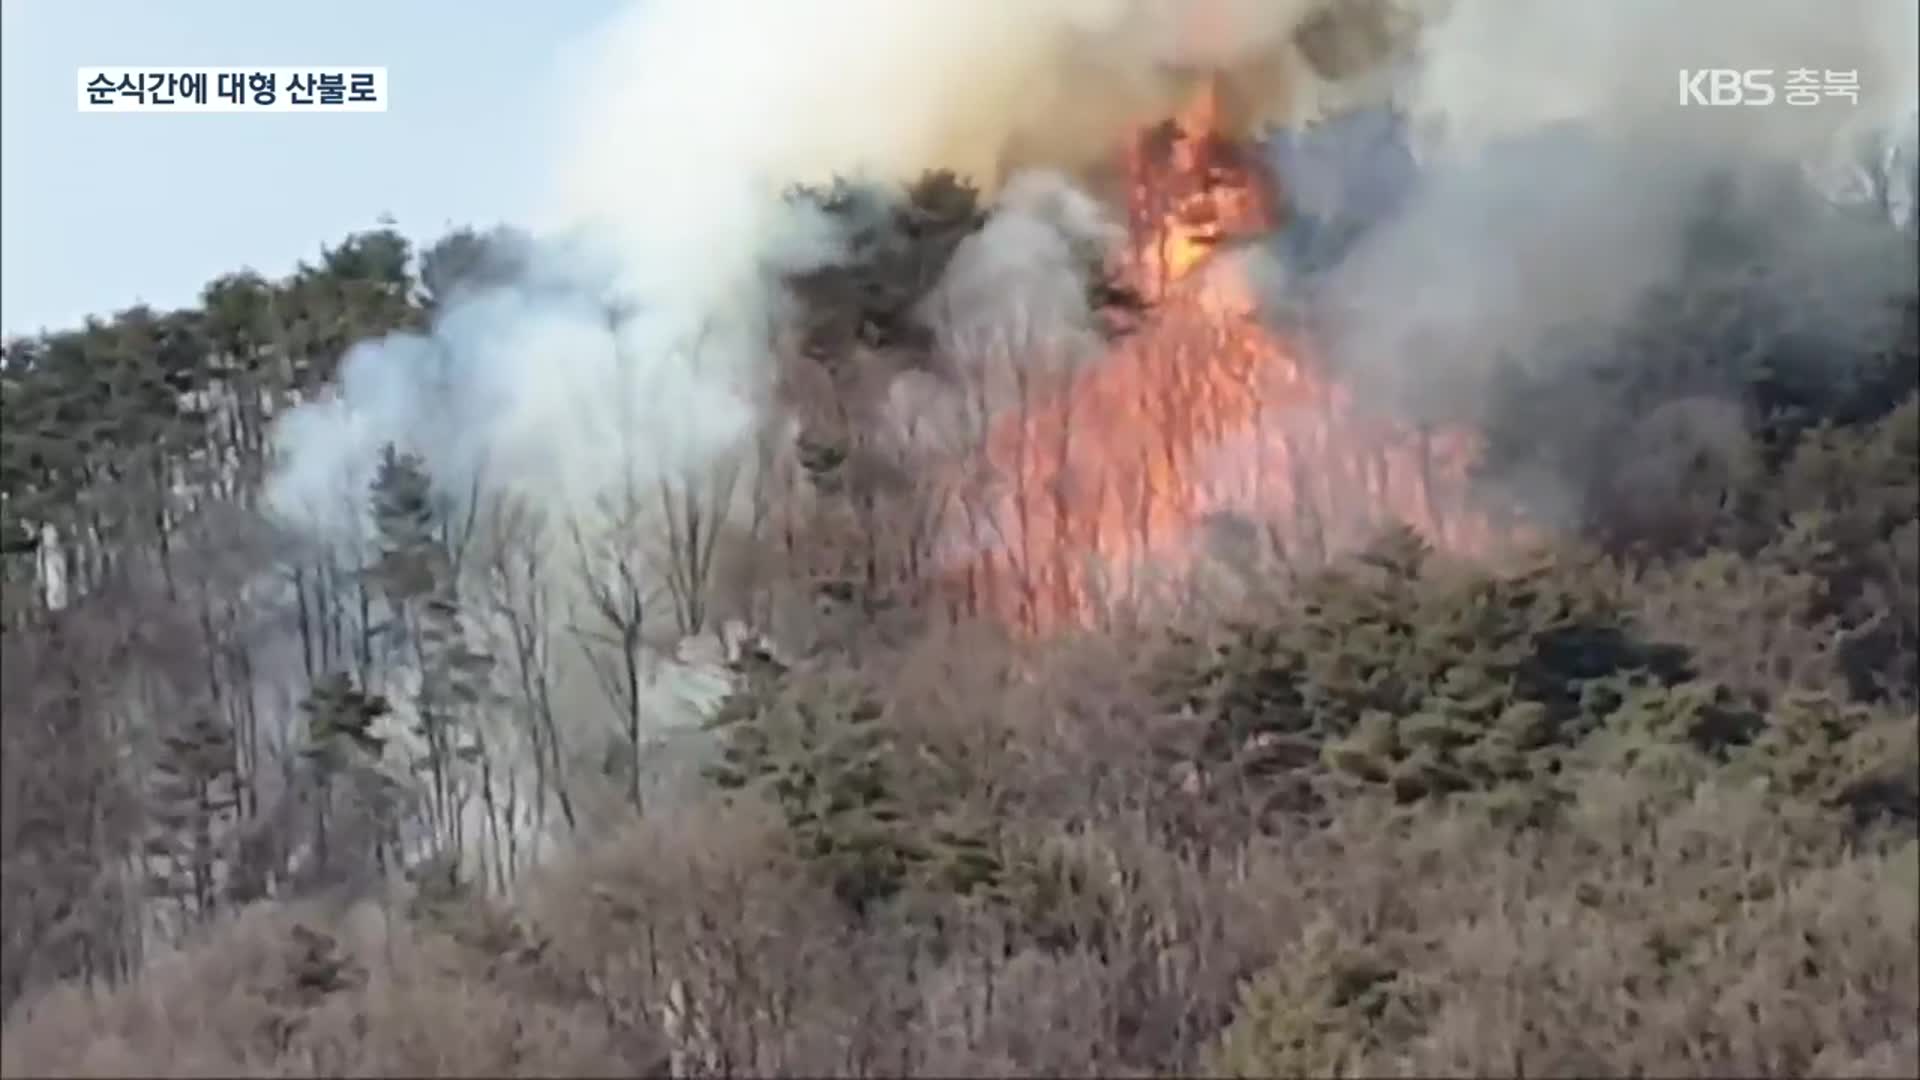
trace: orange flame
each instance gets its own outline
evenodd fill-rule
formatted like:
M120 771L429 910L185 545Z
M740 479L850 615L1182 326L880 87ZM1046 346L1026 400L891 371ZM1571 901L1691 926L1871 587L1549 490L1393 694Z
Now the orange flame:
M1134 241L1135 269L1147 294L1159 299L1175 281L1187 276L1223 244L1271 230L1280 223L1262 168L1246 147L1227 138L1220 129L1224 110L1218 83L1209 83L1177 117L1140 134L1127 156L1130 201L1129 229Z
M1218 249L1273 228L1278 214L1256 159L1209 127L1218 107L1209 93L1177 121L1143 132L1129 156L1131 269L1157 308L1149 323L1090 366L1029 391L989 427L984 450L989 473L998 481L972 525L966 588L974 601L1031 632L1086 622L1115 607L1163 597L1190 572L1202 550L1249 526L1274 556L1297 566L1319 564L1396 521L1411 525L1440 547L1480 549L1494 540L1492 527L1459 507L1475 444L1467 433L1409 430L1368 414L1340 387L1317 378L1298 347L1258 325L1212 259Z

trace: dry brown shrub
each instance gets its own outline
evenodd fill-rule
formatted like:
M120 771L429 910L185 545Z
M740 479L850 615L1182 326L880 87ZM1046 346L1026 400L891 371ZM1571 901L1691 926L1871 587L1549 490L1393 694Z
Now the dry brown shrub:
M897 1021L888 1014L900 969L883 934L859 935L835 900L782 845L778 819L750 797L724 801L698 797L655 814L536 886L528 907L531 919L551 941L554 962L582 975L598 1003L621 1025L665 1032L674 1048L673 1067L681 1074L737 1074L887 1072L898 1067Z
M531 996L486 975L479 958L449 939L364 909L343 920L309 909L262 905L240 915L182 951L156 959L134 983L107 991L65 984L20 1007L10 1016L0 1048L0 1071L10 1076L234 1076L238 1075L471 1076L501 1075L624 1076L650 1067L647 1054L615 1039L597 1015Z
M1295 862L1296 869L1328 881L1307 904L1323 918L1313 935L1293 939L1279 965L1248 987L1239 1017L1208 1058L1213 1070L1233 1074L1462 1075L1911 1075L1920 1065L1912 1032L1920 997L1915 843L1848 852L1833 821L1770 801L1756 790L1707 785L1679 798L1632 778L1597 777L1585 792L1576 822L1563 830L1515 837L1463 816L1386 828L1347 847L1340 864ZM1381 874L1395 880L1391 896L1379 884Z
M838 900L785 817L749 790L724 795L691 787L617 833L531 877L513 903L461 899L386 925L367 914L331 922L308 909L257 908L115 991L56 990L10 1018L0 1055L9 1074L402 1074L952 1075L1401 1074L1910 1075L1920 1067L1912 1017L1920 1007L1920 850L1907 823L1867 828L1845 810L1675 745L1652 754L1572 758L1574 803L1551 827L1518 830L1467 804L1395 806L1356 796L1325 823L1258 832L1233 790L1182 784L1180 721L1146 714L1134 641L1107 635L1040 649L963 629L869 657L854 674L884 698L913 826L981 837L994 873L964 889L923 874L896 900L858 914ZM287 996L303 954L288 947L296 923L337 939L344 963L332 992Z

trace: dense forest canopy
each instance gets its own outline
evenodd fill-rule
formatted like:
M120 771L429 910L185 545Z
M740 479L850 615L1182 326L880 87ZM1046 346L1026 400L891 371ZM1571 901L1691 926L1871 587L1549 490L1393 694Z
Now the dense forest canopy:
M195 308L130 311L6 346L0 358L0 743L1 1005L16 1006L8 1051L42 1062L85 1015L162 1067L604 1071L1194 1071L1252 1074L1481 1069L1909 1074L1920 1062L1913 914L1920 835L1920 309L1911 232L1873 223L1869 248L1898 268L1860 293L1848 258L1803 257L1796 215L1835 214L1813 196L1707 200L1675 274L1637 296L1630 319L1553 328L1520 354L1490 357L1471 393L1408 395L1484 438L1475 482L1538 534L1525 552L1488 563L1390 528L1359 553L1253 574L1160 620L1110 621L1039 641L957 606L923 530L928 477L885 441L879 403L895 379L964 377L917 312L961 247L1001 212L962 178L940 173L908 186L795 191L857 226L850 259L794 273L769 349L782 421L750 432L754 466L678 487L643 474L566 522L437 474L428 455L387 442L356 499L354 546L321 545L266 504L289 411L327 396L357 342L404 339L431 364L440 315L529 274L538 252L516 231L457 231L420 252L391 227L351 236L281 281L244 271L209 283ZM145 979L209 1004L203 1044L128 1000L73 989ZM1300 217L1271 246L1301 266L1366 248L1350 224ZM1304 272L1265 316L1345 354ZM1084 302L1119 337L1146 303L1088 257ZM689 771L660 777L673 695L703 702ZM339 912L394 895L384 960ZM659 692L661 666L717 633L726 652ZM163 943L198 949L149 968Z

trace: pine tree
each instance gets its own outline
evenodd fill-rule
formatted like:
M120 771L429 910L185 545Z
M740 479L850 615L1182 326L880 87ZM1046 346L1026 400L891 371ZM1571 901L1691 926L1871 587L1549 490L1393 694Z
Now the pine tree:
M466 843L464 810L476 790L485 803L489 822L498 825L484 721L486 710L501 704L491 682L493 659L471 644L460 601L456 547L443 509L436 505L432 481L419 457L387 446L370 489L377 550L370 575L389 604L394 642L412 666L419 682L413 699L417 718L413 731L425 748L413 768L427 780L428 834L434 838L434 856L450 860L457 877Z
M226 842L239 799L232 733L208 711L198 710L181 726L164 734L153 767L150 816L158 831L147 844L148 856L162 859L166 865L151 877L159 895L171 896L196 919L208 919L216 910L222 889L222 876L234 869Z
M766 794L783 813L796 851L820 868L837 895L858 913L898 893L928 854L905 820L891 737L882 709L856 681L831 680L820 685L779 685L782 669L771 656L749 658L748 684L731 696L711 725L724 736L722 758L708 774L722 788L754 787Z
M348 802L358 799L379 803L378 765L388 740L375 729L392 711L387 699L355 687L347 674L336 671L324 677L312 687L301 707L307 718L307 736L300 749L315 789L313 830L314 872L322 880L331 880L346 854L337 850L336 794L343 787ZM369 853L378 861L397 859L400 853L394 849L393 821L375 821L379 835L370 838L376 849ZM380 812L388 807L374 806L376 819L385 816Z

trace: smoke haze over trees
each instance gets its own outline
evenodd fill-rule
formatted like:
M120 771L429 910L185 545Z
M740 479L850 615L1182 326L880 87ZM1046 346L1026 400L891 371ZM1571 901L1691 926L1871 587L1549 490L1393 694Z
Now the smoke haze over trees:
M1795 3L1624 4L1563 15L1507 0L914 5L650 4L614 28L550 228L460 229L421 247L390 226L346 237L280 281L237 270L183 311L125 310L0 354L0 1060L8 1073L1108 1074L1914 1074L1920 1052L1920 293L1913 216L1911 12L1891 2L1828 18ZM1504 540L1483 548L1382 519L1352 543L1305 497L1182 521L1177 553L1150 547L1148 510L1124 524L1172 587L1092 595L1055 624L981 567L1090 559L1020 515L1032 504L1071 514L1075 471L1030 498L1003 443L1126 351L1173 339L1194 371L1234 333L1294 343L1304 371L1370 421L1473 436L1463 506ZM1251 316L1214 335L1154 323L1192 299L1140 289L1120 257L1137 240L1111 159L1143 123L1178 109L1207 70L1226 139L1260 138L1285 217L1204 264L1249 284ZM1859 129L1676 112L1670 70L1724 59L1866 71Z

